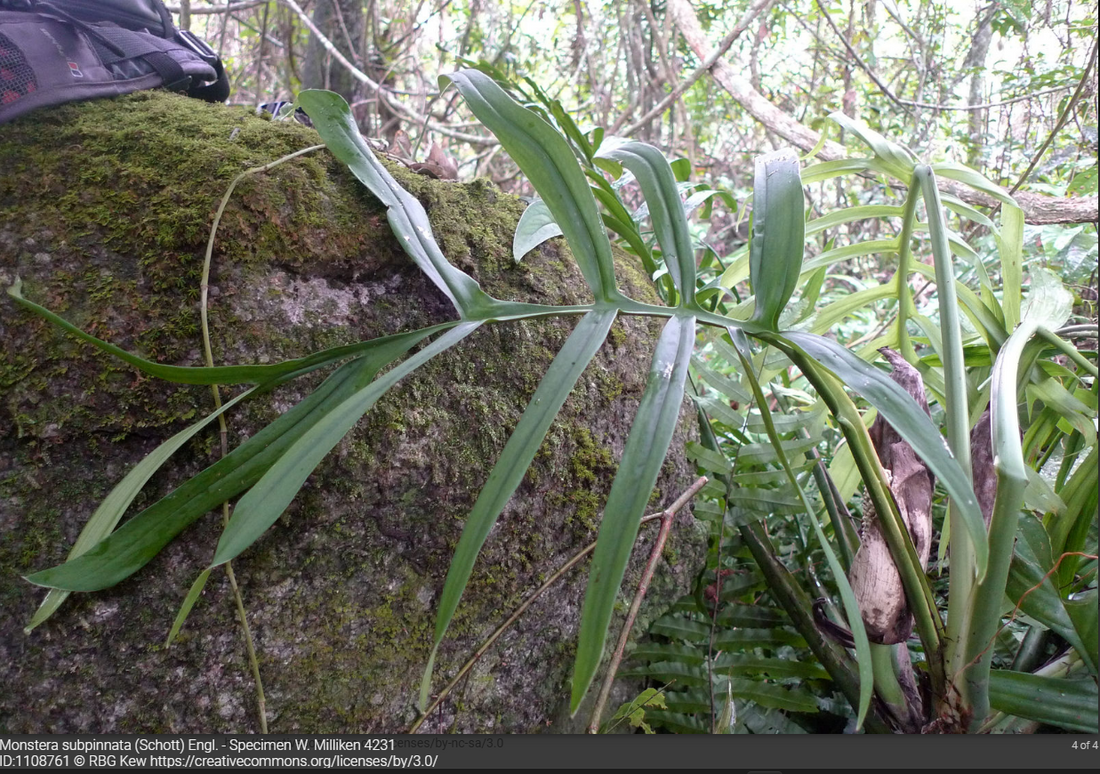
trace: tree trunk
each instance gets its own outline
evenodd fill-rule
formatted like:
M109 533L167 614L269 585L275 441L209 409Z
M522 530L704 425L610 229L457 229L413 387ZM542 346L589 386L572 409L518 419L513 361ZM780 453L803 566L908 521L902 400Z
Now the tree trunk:
M312 19L321 32L331 41L344 56L361 69L364 69L364 53L362 49L364 34L364 14L361 0L317 0ZM302 69L302 88L327 89L340 94L350 105L359 94L360 84L317 40L310 37Z
M985 64L992 38L992 20L996 7L991 5L987 12L976 20L977 27L972 38L971 48L964 62L962 71L972 70L967 104L972 107L983 102L984 90L984 75ZM970 144L968 152L968 165L978 169L983 167L982 153L984 146L986 110L971 110L968 114L968 133Z

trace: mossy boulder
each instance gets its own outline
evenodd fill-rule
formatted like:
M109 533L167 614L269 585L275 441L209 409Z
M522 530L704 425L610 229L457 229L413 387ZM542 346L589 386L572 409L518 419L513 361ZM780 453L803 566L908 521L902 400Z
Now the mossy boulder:
M0 733L75 732L248 732L258 730L257 694L227 573L215 572L176 643L166 648L165 637L192 581L211 557L223 520L219 512L200 519L133 577L103 592L73 595L54 617L27 635L22 631L44 595L20 576L61 562L92 511L129 469L168 437L213 410L211 390L156 381L62 332L4 297L0 306L0 708ZM430 649L436 603L466 515L532 393L575 321L563 319L489 325L400 382L327 457L277 523L234 564L265 690L267 719L272 732L394 732L413 721L416 689ZM205 246L216 208L234 176L320 142L312 129L265 120L247 111L151 92L37 112L0 128L0 285L22 278L23 294L98 337L161 363L201 366L200 285ZM215 363L266 363L454 318L450 305L401 251L373 197L323 148L241 181L223 214L211 261L209 317ZM646 379L657 323L633 317L620 323L569 399L522 484L489 537L436 666L440 686L529 593L597 535L600 513ZM557 583L485 656L427 729L519 732L560 727L586 576L584 566ZM555 240L517 266L510 256L511 235L524 205L486 182L448 183L393 168L393 174L425 205L443 253L496 297L545 303L584 303L588 294L565 246ZM648 595L650 616L687 589L703 550L700 534L683 515ZM135 514L220 457L217 429L198 434L155 475L130 510ZM251 435L317 386L325 374L313 374L245 404L227 420L230 447ZM664 506L691 481L678 436L652 502ZM621 255L619 283L633 298L653 300L644 274ZM643 529L623 594L636 579L656 531Z

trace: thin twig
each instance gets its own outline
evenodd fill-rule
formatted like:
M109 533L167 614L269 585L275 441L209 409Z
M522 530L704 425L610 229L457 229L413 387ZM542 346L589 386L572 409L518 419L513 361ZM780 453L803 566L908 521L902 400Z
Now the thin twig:
M265 44L267 37L270 5L264 5L261 29L259 37L259 47L256 66L256 93L254 97L254 108L258 111L262 102L264 102L263 95L263 74L262 69L265 52Z
M602 687L592 713L587 733L594 734L598 732L600 719L607 701L634 624L662 553L673 523L673 516L688 503L708 481L707 476L701 476L667 509L660 514L661 526L622 629L618 643L606 671Z
M1007 619L995 632L985 647L969 662L958 671L960 675L967 669L976 664L995 644L997 636L1015 619L1027 596L1042 587L1051 576L1059 570L1060 565L1064 559L1073 556L1095 560L1099 557L1093 554L1074 551L1061 554L1050 570L1045 573L1038 583L1027 589L1023 592Z
M189 11L190 15L213 15L223 13L229 13L249 9L261 5L267 4L271 0L249 0L245 2L230 3L225 5L214 5L206 7L191 7ZM175 13L182 13L182 3L181 6L166 6L169 11Z
M595 549L595 541L576 554L554 573L529 597L492 633L463 665L449 683L440 691L431 704L427 706L419 718L410 727L406 733L412 734L416 732L434 709L436 709L477 662L492 646L522 615L536 600L542 594ZM643 523L662 518L659 514L643 519Z
M855 61L867 74L884 95L897 104L907 106L912 104L905 101L894 95L888 86L884 84L852 47L833 21L828 11L820 0L815 0L824 19L834 33L841 41L850 55Z
M1072 86L1053 87L1048 89L998 102L961 106L951 106L903 99L894 94L891 90L865 62L853 48L834 23L821 2L817 0L817 4L821 11L824 19L844 45L849 54L866 73L884 95L893 102L901 106L947 111L974 111L1003 106L1033 99L1049 94L1067 90Z
M1027 169L1009 192L1010 196L1014 194L1022 187L1049 147L1058 133L1068 120L1081 97L1085 87L1089 82L1093 67L1096 63L1097 47L1097 40L1094 39L1090 50L1086 58L1087 65L1074 93L1045 142L1036 153Z

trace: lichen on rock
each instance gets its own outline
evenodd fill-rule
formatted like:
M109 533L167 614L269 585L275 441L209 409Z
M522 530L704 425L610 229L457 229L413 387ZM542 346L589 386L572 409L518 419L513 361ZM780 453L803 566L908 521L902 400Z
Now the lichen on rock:
M163 640L190 583L212 555L222 517L212 513L191 527L134 577L106 591L72 596L56 616L27 636L22 631L43 595L19 576L63 561L82 525L115 483L160 442L213 409L208 389L155 381L71 338L5 299L0 304L0 411L0 681L0 733L256 731L255 692L226 580L216 573L173 647ZM270 729L275 732L398 732L414 718L413 701L431 643L436 601L468 510L573 320L563 318L487 326L399 383L329 455L276 524L235 562L265 684ZM199 280L210 222L227 185L239 173L319 142L313 130L163 93L147 92L34 113L0 128L0 285L21 277L24 295L101 338L158 362L200 366ZM449 303L400 251L379 204L323 149L241 182L222 218L213 257L209 311L217 363L268 363L453 318ZM604 501L646 378L655 324L634 317L623 322L581 379L487 542L437 663L437 680L452 673L525 596L595 535L594 502ZM547 728L566 692L585 580L584 571L572 575L534 606L479 664L462 692L436 720L440 730L521 732ZM461 184L430 180L395 168L392 173L424 204L444 254L497 298L560 304L584 303L588 292L564 245L556 239L517 265L510 258L511 237L523 203L483 181ZM136 513L218 458L216 430L198 435L151 480L130 511ZM318 373L250 402L229 417L230 444L239 442L295 403L324 377ZM674 532L676 566L665 564L649 593L656 610L686 590L703 549L698 533L687 524ZM657 487L673 496L690 482L678 437ZM629 296L652 301L647 279L627 257L619 256L618 278ZM626 583L637 576L653 535L642 534Z

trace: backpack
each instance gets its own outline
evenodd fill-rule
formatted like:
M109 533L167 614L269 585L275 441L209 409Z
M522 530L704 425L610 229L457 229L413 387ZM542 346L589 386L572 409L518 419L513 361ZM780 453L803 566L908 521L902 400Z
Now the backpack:
M229 97L229 82L216 52L189 32L178 30L162 0L0 0L0 124L41 107L161 87L213 102L223 102Z

